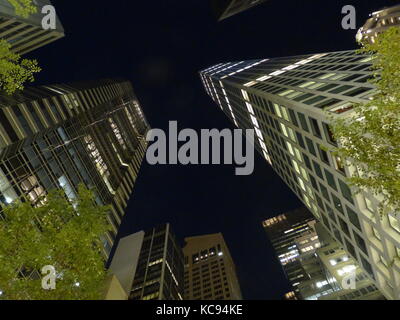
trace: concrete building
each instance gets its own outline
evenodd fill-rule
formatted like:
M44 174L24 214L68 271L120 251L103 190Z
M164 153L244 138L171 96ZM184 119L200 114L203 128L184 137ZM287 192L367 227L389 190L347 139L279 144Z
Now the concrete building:
M120 282L116 276L111 274L107 279L106 282L106 288L104 296L104 300L127 300L128 296L125 291Z
M126 295L126 300L129 297L132 287L138 265L141 250L145 235L145 231L141 231L134 234L125 237L120 239L117 247L111 261L109 268L109 272L117 279Z
M19 54L24 54L64 37L64 30L57 16L56 29L44 30L42 26L42 20L45 15L41 13L42 8L47 5L51 5L50 0L35 0L34 2L37 6L38 9L36 13L26 18L24 18L15 14L15 8L6 0L0 0L0 39L4 39L11 44L11 50Z
M389 299L400 299L400 228L399 217L393 212L380 218L377 208L382 197L374 195L368 189L356 194L346 182L346 178L356 173L355 168L344 164L343 160L326 150L334 149L337 145L329 126L329 115L336 117L351 117L354 103L366 102L375 92L375 87L366 81L372 77L371 64L371 56L358 54L354 51L335 52L267 59L221 63L201 71L200 75L207 93L238 128L255 129L255 147L265 159L311 212L317 220L321 221L330 234L357 262L384 295Z
M211 0L210 2L215 15L219 21L223 20L237 14L249 9L266 1L267 0Z
M172 231L169 223L144 232L138 233L123 239L123 243L118 247L109 270L121 278L122 284L125 288L130 287L129 300L183 300L184 282L184 262L182 250Z
M236 272L236 269L228 248L221 233L190 237L185 239L186 244L183 250L185 258L185 300L241 300L242 298L240 287Z
M400 28L400 4L395 6L389 7L372 13L370 17L366 22L358 31L356 38L358 42L365 41L374 43L378 34L383 32L389 28L395 26Z
M112 228L103 239L105 255L109 255L126 207L134 186L147 145L144 138L149 128L129 82L118 80L100 80L98 81L30 87L11 96L0 94L0 200L4 205L24 196L35 205L39 205L40 198L53 188L62 188L69 198L76 198L77 186L81 183L95 190L96 201L99 205L111 204L111 211L108 217Z

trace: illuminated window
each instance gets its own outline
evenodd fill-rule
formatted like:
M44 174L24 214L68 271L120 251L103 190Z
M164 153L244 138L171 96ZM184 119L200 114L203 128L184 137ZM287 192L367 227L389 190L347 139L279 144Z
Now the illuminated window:
M356 266L354 265L348 265L338 270L337 272L339 275L340 276L350 273L356 270Z
M294 131L289 127L287 127L287 130L289 134L290 139L294 142L295 142L297 141L295 135Z
M274 103L273 106L274 104L274 108L277 115L281 118L282 118L282 115L279 105L278 105Z
M287 141L286 142L287 146L291 155L295 156L293 148L291 144Z
M377 229L373 227L372 226L372 231L374 236L379 240L381 240L380 234L379 233Z
M281 109L282 107L282 113L283 117L286 121L290 122L288 113L286 108L282 106Z
M345 174L345 169L343 159L338 156L334 156L333 159L334 157L334 162L336 170L340 171L341 173Z
M370 199L366 197L364 197L366 208L372 213L374 212L374 208L372 203Z
M93 161L97 169L107 186L109 190L112 194L116 194L110 183L109 180L110 172L109 174L108 168L106 164L101 156L99 151L96 146L91 136L89 135L83 138L86 144L86 148L88 151L90 157Z
M109 118L109 121L112 129L118 141L123 148L123 149L127 149L126 148L125 142L118 127L112 118Z
M296 161L294 160L292 160L292 162L297 173L300 174L300 170L298 165Z
M132 116L127 107L124 108L124 109L129 121L131 125L135 130L136 132L136 128L133 117Z
M390 226L396 231L399 233L400 233L400 226L398 220L399 219L397 219L390 214L389 216L388 214L389 222Z
M286 137L289 137L288 134L286 127L283 123L280 123L281 128L283 133Z

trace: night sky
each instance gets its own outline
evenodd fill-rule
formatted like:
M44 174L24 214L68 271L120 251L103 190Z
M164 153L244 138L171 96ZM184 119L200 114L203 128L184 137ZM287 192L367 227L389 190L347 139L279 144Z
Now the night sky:
M205 93L198 75L199 70L221 62L355 49L355 30L342 30L341 25L341 8L349 3L357 8L357 28L362 26L369 13L385 6L396 4L394 0L355 1L289 0L283 1L273 0L218 23L212 14L207 0L156 0L152 1L120 0L107 1L97 0L52 0L66 32L66 37L29 54L29 58L37 58L43 69L35 84L47 84L115 77L122 77L130 80L151 127L167 129L169 120L177 120L179 128L214 129L234 128L224 114ZM280 299L289 290L280 267L274 256L261 224L263 220L302 205L298 199L256 152L255 170L252 176L234 176L234 165L174 166L152 166L143 164L120 231L121 237L168 221L183 245L183 237L211 233L222 232L236 264L244 299Z

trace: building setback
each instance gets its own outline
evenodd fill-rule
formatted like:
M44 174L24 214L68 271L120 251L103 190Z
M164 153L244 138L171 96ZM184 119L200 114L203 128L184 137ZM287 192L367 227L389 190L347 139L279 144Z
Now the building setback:
M291 300L297 299L306 300L376 300L383 299L382 295L353 258L348 255L338 243L329 236L320 222L310 218L310 214L304 207L264 221L264 227L271 241L286 274L293 287L293 291L286 294L284 299ZM352 280L356 287L351 289Z
M186 244L183 249L185 260L185 300L241 300L242 298L240 287L236 272L236 269L228 248L221 233L190 237L185 239Z
M122 80L99 80L99 81L31 87L12 96L0 95L0 201L4 204L10 203L18 198L26 197L35 205L51 189L62 188L71 199L76 197L78 183L82 183L95 191L96 201L99 205L111 204L111 211L108 217L112 230L104 237L105 253L107 257L110 252L128 200L132 192L147 145L145 136L149 128L135 96L130 83Z
M366 190L356 193L347 185L346 179L355 173L355 168L344 164L343 160L336 156L328 150L338 146L329 128L329 115L336 117L350 117L353 113L353 104L366 102L375 92L375 87L367 81L372 77L371 56L353 51L335 52L217 64L200 72L205 90L237 127L256 130L255 147L304 204L323 225L330 234L357 262L384 295L389 299L400 299L400 226L399 219L394 212L380 218L377 208L381 198Z
M348 254L338 242L333 239L320 222L315 225L315 231L318 235L321 245L315 252L316 256L325 275L325 282L328 282L333 291L332 293L319 297L318 300L385 300L383 296L359 265L357 261ZM356 286L351 288L352 283Z
M182 250L175 236L172 232L169 223L146 231L143 235L137 234L135 237L135 242L130 246L125 245L125 249L120 251L116 251L117 257L122 255L121 259L126 261L125 254L132 255L140 248L140 252L137 262L132 258L132 262L135 266L129 269L135 269L134 278L129 297L130 300L183 300L184 276L184 262ZM112 264L111 271L115 272L115 268ZM142 236L142 241L136 240Z
M267 0L210 0L211 5L215 15L219 21L223 20L237 14L249 9L266 1Z
M45 5L51 5L51 2L47 0L35 0L38 9L37 13L33 14L26 18L16 15L14 7L6 0L0 0L0 38L6 40L11 46L11 50L19 54L24 54L64 37L64 30L58 18L56 20L56 29L44 30L42 26L42 19L47 15L40 12Z

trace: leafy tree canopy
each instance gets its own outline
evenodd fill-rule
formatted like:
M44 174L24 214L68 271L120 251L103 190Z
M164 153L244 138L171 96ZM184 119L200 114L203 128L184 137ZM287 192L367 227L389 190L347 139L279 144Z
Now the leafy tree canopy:
M106 217L109 207L95 205L93 192L80 185L76 200L69 201L62 190L51 191L43 200L41 205L34 207L29 201L23 202L16 202L4 208L4 219L0 219L0 289L3 293L0 298L16 300L38 300L103 299L106 274L104 258L102 252L103 244L100 238L110 229ZM56 288L52 290L43 290L42 285L43 276L41 272L42 268L49 265L56 269Z
M11 46L6 40L0 39L0 89L4 90L8 94L13 94L17 90L23 90L25 81L33 82L34 80L33 74L42 71L36 60L22 59L22 61L18 54L14 53L10 50Z
M377 90L368 102L354 105L352 117L332 118L331 122L333 134L339 143L337 154L354 166L357 172L349 179L351 184L359 189L370 189L374 194L383 196L380 210L381 214L395 211L400 213L400 28L394 26L378 36L374 43L364 43L359 51L372 57L373 78L370 82L376 86Z
M37 7L33 2L33 0L8 0L8 1L15 9L15 13L20 16L24 18L26 18L33 14L37 12Z

